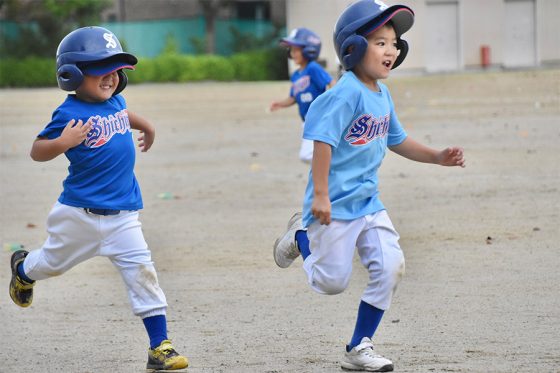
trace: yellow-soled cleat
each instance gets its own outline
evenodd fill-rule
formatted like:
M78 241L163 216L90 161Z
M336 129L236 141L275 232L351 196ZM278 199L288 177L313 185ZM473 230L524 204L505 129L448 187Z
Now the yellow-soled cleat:
M147 367L148 370L178 370L188 367L188 359L185 357L178 354L172 345L170 340L163 340L159 346L154 349L149 349Z
M12 275L9 287L9 294L14 303L21 307L27 307L31 305L33 297L33 287L35 282L30 283L22 279L18 274L17 266L23 262L28 253L26 250L18 250L12 254L10 263L11 267Z

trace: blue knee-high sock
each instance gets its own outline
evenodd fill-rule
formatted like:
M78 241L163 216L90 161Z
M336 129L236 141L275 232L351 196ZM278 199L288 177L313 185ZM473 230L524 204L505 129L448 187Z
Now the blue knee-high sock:
M143 322L149 336L150 340L150 348L153 349L159 346L163 340L167 340L167 324L165 315L158 315L149 317L143 319Z
M295 235L295 238L299 249L304 261L310 254L309 243L309 241L307 236L307 232L303 230L298 230Z
M354 333L347 349L349 351L360 343L363 337L371 338L374 334L383 316L384 311L373 306L367 303L362 300L359 306L357 319Z
M23 266L23 260L17 267L17 272L19 277L23 280L28 283L34 283L34 280L31 279L25 274Z

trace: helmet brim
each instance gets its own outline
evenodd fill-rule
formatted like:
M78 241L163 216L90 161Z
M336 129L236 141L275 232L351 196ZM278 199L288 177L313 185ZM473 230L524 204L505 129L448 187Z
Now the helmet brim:
M292 38L283 38L280 40L280 44L283 46L292 46L303 47L306 45L300 41L297 40Z
M377 30L391 20L394 27L397 38L409 30L412 26L414 22L414 14L410 8L400 5L396 5L390 7L379 16L374 19L359 30L359 34L366 36Z
M127 63L123 61L111 61L107 62L95 63L84 66L81 68L82 72L86 75L95 76L103 76L114 72L123 69L127 69L134 70L135 68L134 66Z

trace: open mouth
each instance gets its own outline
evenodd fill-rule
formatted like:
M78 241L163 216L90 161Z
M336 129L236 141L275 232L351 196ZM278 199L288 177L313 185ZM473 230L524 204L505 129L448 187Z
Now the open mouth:
M383 60L383 64L386 68L390 68L392 63L390 60L385 60L384 62Z

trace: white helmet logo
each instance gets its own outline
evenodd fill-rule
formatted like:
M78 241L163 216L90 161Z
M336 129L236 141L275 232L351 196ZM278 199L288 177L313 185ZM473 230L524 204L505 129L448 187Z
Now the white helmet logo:
M388 6L380 0L375 0L375 2L379 7L381 11L382 11L388 8Z
M108 43L106 44L106 48L116 48L117 46L117 42L113 39L114 35L110 33L105 33L104 32L103 37Z

